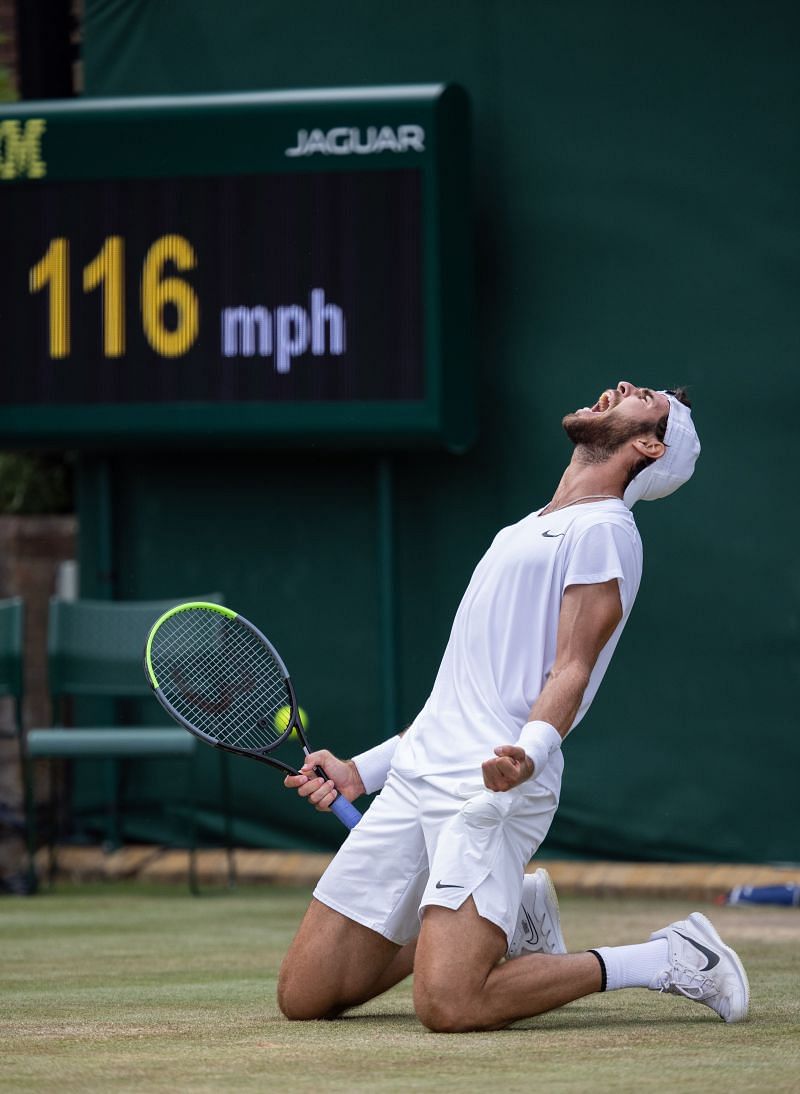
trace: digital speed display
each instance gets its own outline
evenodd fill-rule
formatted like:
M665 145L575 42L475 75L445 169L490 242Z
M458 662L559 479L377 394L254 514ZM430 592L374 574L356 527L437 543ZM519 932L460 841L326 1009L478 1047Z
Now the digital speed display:
M434 444L462 450L474 437L474 389L469 350L470 262L466 102L457 88L440 87L27 105L0 113L0 299L4 313L0 425L8 442L91 445L159 440L203 443L210 435L233 445L330 439L337 444Z
M28 365L6 375L0 398L17 405L170 402L423 399L424 393L422 350L420 179L418 170L383 172L137 180L29 185L13 194L15 238L23 237L31 263L26 272L0 264L0 291L15 318L4 350Z

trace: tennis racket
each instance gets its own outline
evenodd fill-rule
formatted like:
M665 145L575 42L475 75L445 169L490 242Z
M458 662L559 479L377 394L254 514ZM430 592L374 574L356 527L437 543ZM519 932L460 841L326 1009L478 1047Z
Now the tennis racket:
M227 607L206 602L188 602L172 608L155 621L148 635L144 656L146 676L159 702L174 720L205 743L222 750L254 759L295 776L299 770L273 755L295 732L306 756L310 750L298 710L298 703L287 669L274 647L254 625ZM329 808L347 828L353 828L361 818L360 812L340 794ZM323 768L316 766L316 774L327 779Z

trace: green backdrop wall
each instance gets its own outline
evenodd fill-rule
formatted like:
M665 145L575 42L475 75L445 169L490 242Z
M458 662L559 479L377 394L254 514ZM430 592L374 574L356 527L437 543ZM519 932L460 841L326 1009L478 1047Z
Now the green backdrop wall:
M800 756L794 700L800 675L800 579L794 442L800 384L797 291L800 271L798 10L790 3L583 0L331 5L315 0L253 5L243 0L86 0L85 77L89 96L452 81L467 88L474 110L475 238L478 296L471 324L480 373L481 439L466 457L416 453L389 457L395 490L395 585L398 607L398 722L409 721L427 696L460 594L494 531L548 500L570 451L559 418L622 378L659 386L689 383L704 449L695 479L673 499L636 508L646 550L643 589L611 671L589 716L566 745L565 790L548 846L549 854L697 860L798 861L800 849L796 780ZM384 737L378 578L378 456L310 450L298 453L125 454L111 460L115 595L148 598L220 587L230 603L262 625L284 652L320 739L346 754ZM239 840L276 846L333 846L341 833L275 790L269 771L235 760ZM84 594L102 586L93 465L86 460L81 518ZM208 765L208 805L213 813L213 769Z

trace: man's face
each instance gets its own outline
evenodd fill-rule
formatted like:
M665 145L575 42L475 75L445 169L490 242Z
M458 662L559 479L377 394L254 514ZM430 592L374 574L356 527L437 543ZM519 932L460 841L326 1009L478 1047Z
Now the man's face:
M565 416L562 423L573 444L611 451L635 437L653 433L658 422L669 412L670 404L666 396L651 389L637 386L626 381L620 381L615 388L604 391L593 407L585 407Z

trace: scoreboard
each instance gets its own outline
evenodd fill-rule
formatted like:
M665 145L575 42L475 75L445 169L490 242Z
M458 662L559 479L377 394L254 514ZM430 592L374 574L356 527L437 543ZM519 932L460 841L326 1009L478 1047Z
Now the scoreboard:
M78 447L176 442L185 446L320 443L397 447L428 444L463 451L475 435L475 385L472 359L471 234L468 102L455 84L404 87L28 103L0 107L0 425L4 446L46 444Z

